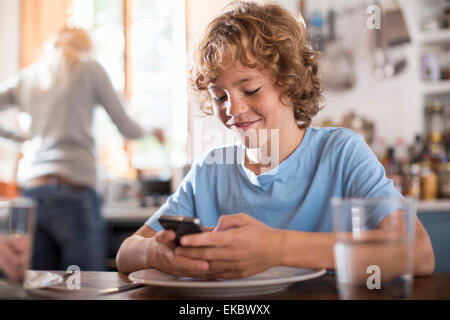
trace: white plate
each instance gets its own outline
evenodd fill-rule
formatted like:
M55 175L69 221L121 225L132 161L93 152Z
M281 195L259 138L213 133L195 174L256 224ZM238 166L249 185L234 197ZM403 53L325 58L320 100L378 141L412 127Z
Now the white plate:
M60 274L53 273L46 271L41 271L27 270L25 275L24 288L28 290L39 289L50 287L63 282L63 278Z
M284 267L274 267L264 272L250 277L230 280L205 280L172 276L156 269L150 269L133 272L129 276L129 280L148 285L162 287L170 290L180 295L202 297L249 296L274 293L284 290L294 283L320 277L326 273L326 269L318 270L304 269Z

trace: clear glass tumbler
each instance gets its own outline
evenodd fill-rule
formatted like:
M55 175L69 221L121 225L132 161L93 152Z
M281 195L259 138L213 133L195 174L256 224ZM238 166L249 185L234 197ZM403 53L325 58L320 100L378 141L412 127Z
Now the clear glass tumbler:
M416 202L413 198L379 198L363 199L349 198L345 199L337 198L332 198L333 228L336 238L334 249L336 274L338 292L341 299L404 299L410 297L413 278L413 264L416 210Z
M30 262L33 245L33 241L36 219L36 204L32 199L21 197L9 200L0 200L0 298L21 298L26 296L26 292L23 288L23 284L25 279L26 271L30 266Z

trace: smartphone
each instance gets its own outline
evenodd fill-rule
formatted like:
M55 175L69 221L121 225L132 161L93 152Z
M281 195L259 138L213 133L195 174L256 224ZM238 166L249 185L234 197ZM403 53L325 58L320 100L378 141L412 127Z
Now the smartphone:
M205 231L204 227L203 227L198 218L180 216L166 215L162 215L158 218L159 222L165 230L173 230L176 236L175 241L176 246L180 246L179 240L183 236L189 234L200 233Z

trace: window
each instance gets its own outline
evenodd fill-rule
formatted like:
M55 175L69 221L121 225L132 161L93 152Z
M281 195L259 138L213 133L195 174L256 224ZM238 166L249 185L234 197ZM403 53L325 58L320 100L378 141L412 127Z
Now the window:
M186 55L185 22L185 0L73 0L71 11L71 20L74 25L83 27L91 30L96 50L97 57L109 74L117 91L123 93L123 101L131 102L127 107L129 113L145 128L160 128L164 130L168 143L164 146L160 145L154 137L149 136L130 144L130 158L123 148L123 139L114 127L103 109L99 108L96 114L96 124L94 129L97 140L100 164L107 169L109 177L120 178L133 176L133 168L159 172L172 166L182 165L186 162L187 116L186 69L185 65Z

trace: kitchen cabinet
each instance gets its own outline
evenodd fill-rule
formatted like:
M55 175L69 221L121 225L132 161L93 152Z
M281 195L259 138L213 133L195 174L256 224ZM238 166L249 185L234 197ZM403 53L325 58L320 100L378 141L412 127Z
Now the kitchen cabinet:
M107 223L107 267L108 271L116 271L115 257L122 242L140 228L144 224L146 220L156 212L159 207L140 207L138 204L138 200L132 200L111 204L107 204L103 209L103 214Z
M418 205L418 217L424 226L428 233L432 243L435 256L435 272L441 273L442 272L450 272L450 200L437 200L435 201L421 201Z

